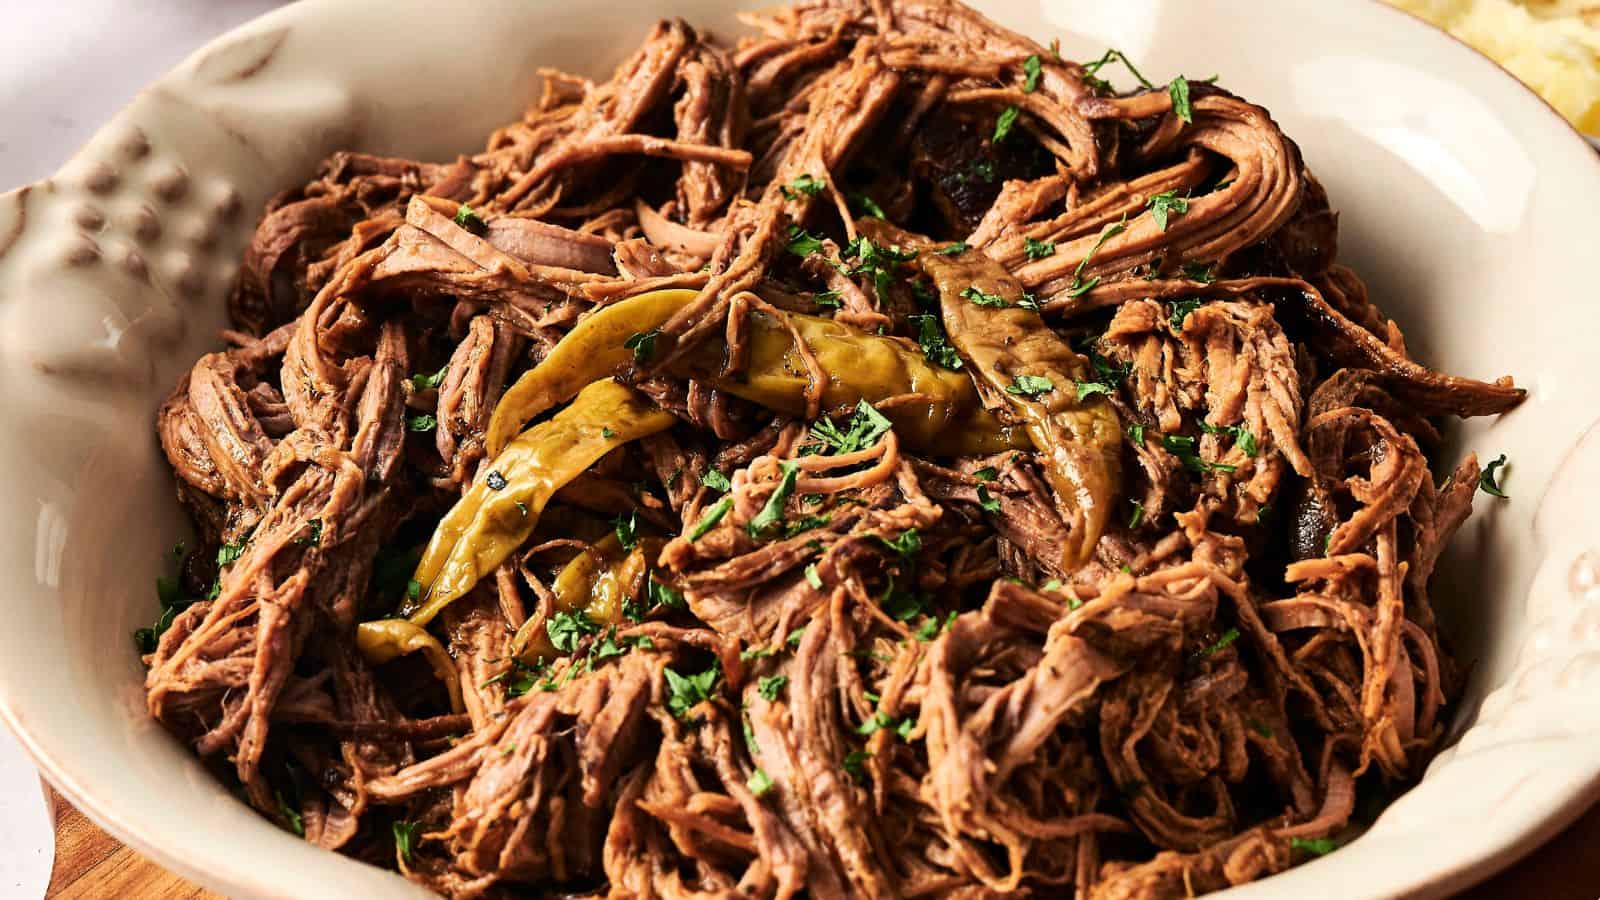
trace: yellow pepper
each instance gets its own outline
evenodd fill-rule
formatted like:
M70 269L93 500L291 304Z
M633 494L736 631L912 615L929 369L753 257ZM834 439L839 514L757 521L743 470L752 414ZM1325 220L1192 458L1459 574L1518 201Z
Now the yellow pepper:
M892 397L919 393L918 401L895 404L882 410L906 446L938 455L966 455L1028 446L1026 435L1002 426L981 404L967 374L937 366L897 339L869 334L827 318L790 313L788 317L830 380L822 394L825 412L849 411L861 398L875 404ZM582 320L537 367L522 376L504 395L492 416L485 441L491 454L526 422L576 394L586 384L616 374L634 358L634 350L626 346L631 336L647 334L665 323L675 311L694 297L695 291L673 290L645 293L601 309ZM792 416L803 416L811 377L787 328L759 310L751 315L747 362L742 373L731 378L720 375L725 346L713 340L672 368L675 375L695 377L729 393Z
M358 648L368 662L378 665L415 652L420 652L426 658L436 675L447 687L453 712L463 712L464 708L457 670L448 654L438 640L422 627L404 619L390 619L360 623L357 627L356 642Z
M1026 427L1069 532L1061 551L1060 568L1069 572L1087 562L1106 527L1120 484L1120 419L1103 394L1110 388L1096 380L1086 361L1045 323L1037 311L1022 306L1023 288L1001 265L978 250L969 250L954 256L923 252L917 262L934 280L940 295L942 319L949 338L997 406L1003 403Z
M671 415L654 407L646 396L608 379L589 384L564 411L529 429L506 446L441 521L425 550L414 579L422 586L421 607L408 618L416 625L426 625L445 606L464 594L508 557L530 536L550 496L608 453L630 441L668 429L676 419Z
M649 561L657 556L663 542L655 538L645 537L630 551L624 551L615 534L610 534L575 556L558 574L552 586L555 610L565 612L582 610L590 621L602 627L622 622L622 609L633 588L649 568ZM556 651L550 641L541 618L538 628L531 617L518 631L512 642L512 654L529 664L555 655Z

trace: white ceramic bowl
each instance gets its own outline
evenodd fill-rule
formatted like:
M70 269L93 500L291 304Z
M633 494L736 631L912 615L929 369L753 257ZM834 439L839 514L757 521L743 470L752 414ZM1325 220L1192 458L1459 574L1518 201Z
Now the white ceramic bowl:
M258 212L275 191L304 181L328 152L348 148L440 160L477 147L492 127L515 118L533 93L540 64L603 75L659 16L671 14L732 34L731 4L717 0L483 0L442 6L434 0L358 0L293 5L220 38L142 94L52 179L0 197L0 510L0 594L6 635L0 657L0 711L59 790L115 835L174 870L235 897L406 896L421 893L396 876L308 846L248 811L145 715L141 669L128 635L156 612L153 581L184 527L154 435L151 415L180 373L215 343L227 291ZM1510 454L1509 502L1482 498L1433 592L1474 668L1473 686L1457 718L1456 743L1365 837L1332 855L1237 891L1236 897L1439 895L1491 872L1551 835L1600 794L1600 514L1588 500L1600 484L1600 437L1585 438L1599 410L1594 272L1600 255L1600 158L1548 108L1493 64L1424 24L1370 0L982 0L990 14L1081 59L1118 45L1152 77L1209 76L1272 109L1342 210L1343 256L1371 280L1375 299L1404 325L1417 357L1445 369L1485 378L1513 372L1533 398L1501 421L1475 420L1454 434L1454 450Z

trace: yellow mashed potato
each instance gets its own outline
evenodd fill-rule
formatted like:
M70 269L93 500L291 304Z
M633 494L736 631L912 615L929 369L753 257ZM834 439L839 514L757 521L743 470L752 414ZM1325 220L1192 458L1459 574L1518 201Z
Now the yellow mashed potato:
M1536 90L1579 129L1593 135L1600 135L1600 0L1389 0L1393 5L1433 22L1491 57Z

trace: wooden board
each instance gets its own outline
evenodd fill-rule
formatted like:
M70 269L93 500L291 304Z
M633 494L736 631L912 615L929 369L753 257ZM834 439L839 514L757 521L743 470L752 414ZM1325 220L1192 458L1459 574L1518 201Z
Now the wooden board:
M104 898L163 898L167 900L220 900L224 898L181 879L126 848L57 795L56 829L57 855L51 883L46 896L55 900L100 900ZM1600 807L1595 808L1565 832L1507 872L1460 896L1457 900L1503 900L1511 897L1547 900L1595 900L1600 897L1600 864L1595 863L1592 848L1600 845Z

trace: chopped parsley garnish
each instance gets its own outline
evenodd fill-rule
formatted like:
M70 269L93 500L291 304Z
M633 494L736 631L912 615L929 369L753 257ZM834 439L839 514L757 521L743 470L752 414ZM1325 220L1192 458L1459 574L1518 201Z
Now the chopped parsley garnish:
M1150 197L1147 202L1147 206L1151 213L1153 219L1163 233L1167 230L1170 216L1174 216L1186 214L1189 208L1189 202L1187 198L1179 197L1175 189L1159 193Z
M985 182L991 183L995 181L997 177L997 173L993 162L986 159L980 159L973 162L971 167L974 174Z
M918 342L926 359L935 364L951 370L960 370L964 364L959 354L947 339L938 316L932 315L915 315L908 317L908 322L917 328Z
M805 532L828 525L831 521L831 515L806 514L799 519L784 525L783 533L785 538L791 537Z
M487 475L485 479L486 486L492 490L498 491L508 487L508 482L504 475L497 470L491 470Z
M834 290L827 290L813 294L812 299L813 303L822 308L837 309L842 306L841 292Z
M904 250L892 245L881 245L864 236L859 236L848 243L840 255L842 259L854 259L859 264L843 272L851 276L867 275L872 278L875 290L880 300L887 295L892 281L892 275L900 263L915 259L918 254L918 250Z
M981 307L987 307L1004 308L1010 305L1004 298L996 294L987 294L975 286L970 286L962 290L960 296Z
M1095 287L1101 280L1098 275L1086 282L1082 281L1082 274L1086 266L1108 239L1126 230L1126 213L1121 220L1116 223L1111 223L1104 227L1089 252L1080 262L1074 271L1073 283L1066 292L1068 297L1078 297Z
M1042 65L1038 54L1029 56L1024 62L1023 67L1025 78L1023 89L1025 93L1032 93L1037 90L1042 72Z
M236 542L223 544L219 547L216 557L218 567L227 565L237 560L242 555L249 539L242 539Z
M795 199L800 194L815 196L826 188L826 182L815 178L809 174L802 174L793 180L786 186L780 187L780 192L788 199Z
M638 544L637 521L637 509L630 511L626 516L620 515L614 520L614 532L620 544L624 550L630 551Z
M406 863L411 860L417 837L421 826L420 822L397 821L392 824L392 831L394 842L398 854Z
M815 563L809 563L804 570L804 576L808 584L814 589L821 590L824 585Z
M279 806L279 811L292 831L297 835L304 837L304 829L303 818L300 810L286 802L281 792L274 792Z
M846 773L857 779L864 777L865 772L864 767L866 761L873 756L869 751L855 750L847 754L842 761L842 766Z
M873 446L893 427L891 421L863 398L858 403L846 427L842 430L830 420L822 419L813 424L810 430L811 439L823 445L826 450L839 454L847 454Z
M1240 637L1240 633L1239 629L1235 627L1231 627L1224 632L1218 640L1203 650L1201 656L1209 656L1218 652L1232 644Z
M997 144L1005 140L1013 128L1021 111L1015 106L1007 106L997 118L992 141Z
M902 532L896 537L892 539L876 536L879 542L902 557L909 558L913 556L921 550L922 546L919 532L915 527Z
M1246 426L1227 426L1221 427L1211 426L1202 419L1199 424L1203 431L1232 438L1236 446L1248 456L1254 457L1258 455L1259 449L1256 439Z
M1049 378L1043 376L1027 375L1018 375L1005 389L1007 393L1031 398L1054 390L1055 386Z
M964 242L958 241L934 251L940 255L949 256L957 256L963 253L969 249L969 245Z
M560 652L569 654L575 652L582 637L599 633L600 627L589 619L586 612L579 610L575 612L560 611L555 613L546 622L546 630L553 646Z
M1130 500L1132 510L1128 522L1128 526L1129 530L1138 528L1144 519L1145 511L1141 502L1137 500Z
M1153 88L1154 84L1144 77L1127 57L1118 49L1109 49L1097 60L1083 64L1083 80L1097 91L1109 92L1111 87L1110 83L1095 76L1101 68L1114 62L1121 62L1144 88Z
M798 479L799 465L791 461L780 462L781 475L778 484L764 506L747 524L747 532L754 538L759 538L782 521L784 507Z
M774 783L770 777L760 768L756 768L747 781L747 787L756 798L763 797L772 790Z
M449 368L448 363L433 374L415 374L411 376L410 380L414 390L419 391L436 388L440 385Z
M1182 271L1185 276L1191 280L1205 284L1209 284L1215 281L1211 265L1196 260L1183 264Z
M1292 849L1302 851L1317 856L1322 856L1334 851L1338 845L1330 838L1305 839L1296 837L1291 839L1290 844Z
M776 701L789 681L788 675L774 675L759 678L757 685L758 694L763 698L769 701Z
M720 676L719 669L714 665L704 671L686 676L680 674L670 667L663 669L669 692L667 704L669 710L678 718L683 719L691 709L701 703L709 700L712 696Z
M948 631L952 625L957 615L956 611L952 610L946 616L941 624L937 616L931 616L926 619L914 635L920 642L931 642L942 631Z
M305 536L295 538L294 543L298 545L304 545L315 546L320 545L320 542L323 530L323 522L319 517L308 521L309 530Z
M880 730L891 729L903 739L908 739L916 724L914 718L895 719L882 712L877 712L869 719L863 722L856 730L857 734L867 736L875 733Z
M791 647L798 647L805 633L806 626L802 625L792 630L786 638L786 644Z
M1115 389L1109 384L1102 382L1076 382L1077 400L1081 403L1096 394L1110 396L1115 393Z
M788 239L787 248L788 252L797 256L806 257L818 252L822 249L822 241L804 230L797 225L791 224L787 232Z
M991 466L978 469L972 473L972 476L980 482L988 482L996 480L998 476L998 472L996 468Z
M732 489L731 481L721 472L715 469L708 469L700 478L702 484L709 489L722 493L726 493Z
M654 357L656 350L656 343L661 333L658 329L645 332L635 332L625 340L624 347L632 351L634 362L640 364L646 363Z
M1042 241L1029 237L1025 237L1024 248L1026 257L1030 260L1036 260L1043 259L1055 254L1057 245L1052 241Z
M849 203L861 209L866 216L886 220L887 216L881 207L875 202L871 196L863 192L853 192L848 197Z
M697 540L717 525L732 507L732 497L724 496L709 508L690 531L688 537L691 542Z
M1137 446L1143 446L1145 437L1145 426L1141 423L1131 423L1127 429L1127 435L1131 443Z
M1001 510L1001 503L991 495L986 486L980 485L977 489L977 497L980 508L986 512L998 514Z
M406 422L408 430L420 433L433 432L437 426L437 418L431 414L419 414L414 416L407 417Z
M610 440L616 436L616 432L611 428L607 426L603 426L601 430L602 438Z
M1170 324L1173 332L1181 332L1185 321L1189 315L1199 309L1202 304L1201 300L1192 298L1172 302L1170 313Z
M1506 454L1501 454L1484 468L1479 477L1479 488L1491 496L1509 499L1508 495L1504 493L1497 479L1496 471L1508 466Z
M1232 473L1237 467L1230 464L1215 463L1204 460L1198 455L1195 438L1183 435L1162 435L1162 441L1164 448L1175 456L1188 468L1193 471L1214 471Z
M1194 120L1194 114L1190 99L1189 83L1181 74L1173 78L1168 87L1168 91L1172 101L1173 110L1180 120L1187 124L1192 124Z
M652 578L647 581L647 595L653 607L664 607L676 609L681 609L687 607L683 594L671 586Z
M461 203L453 218L455 224L476 235L481 235L485 232L487 227L485 222L467 203Z

